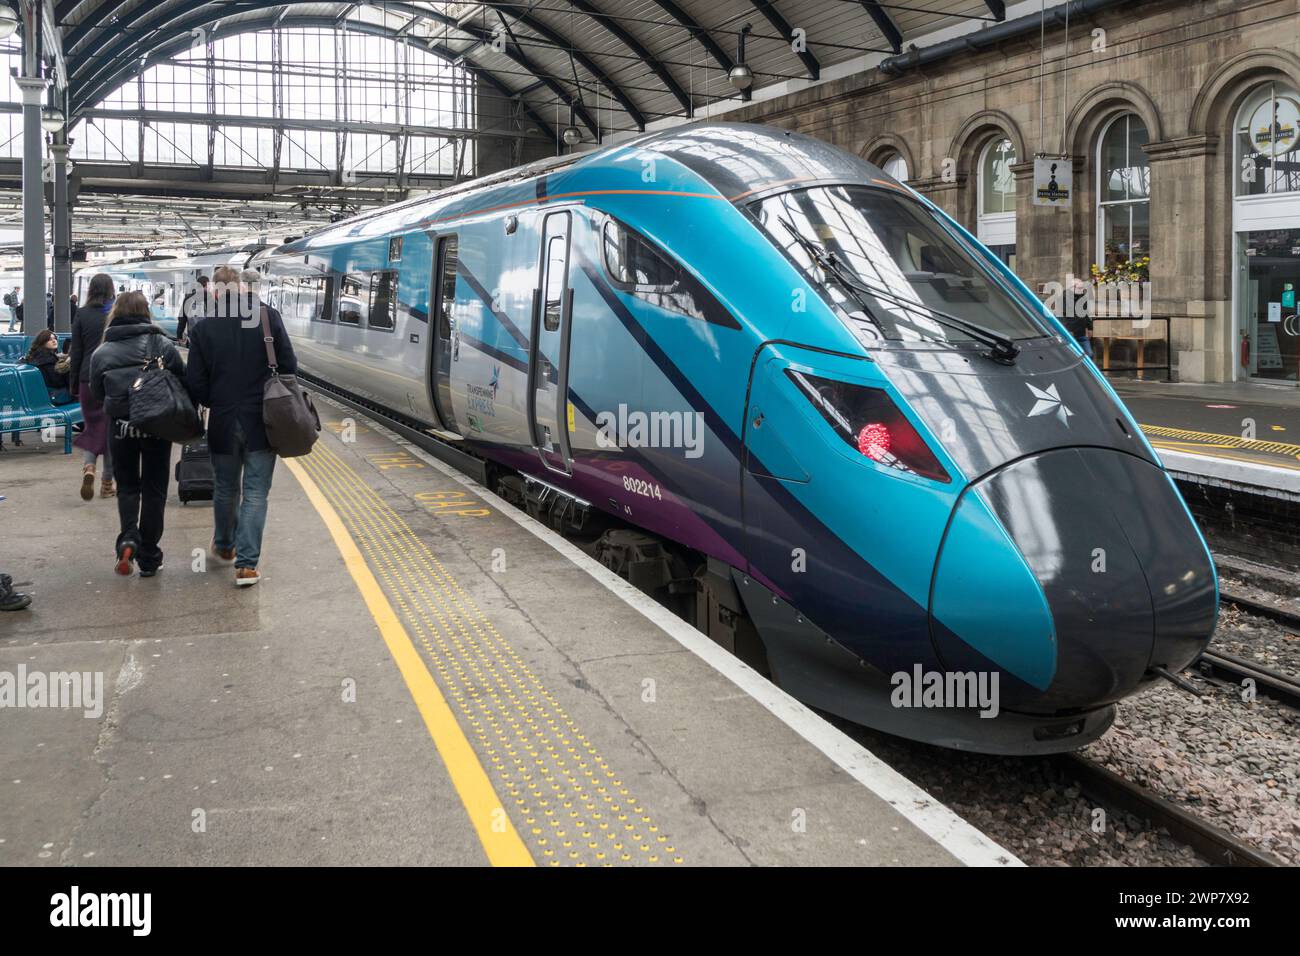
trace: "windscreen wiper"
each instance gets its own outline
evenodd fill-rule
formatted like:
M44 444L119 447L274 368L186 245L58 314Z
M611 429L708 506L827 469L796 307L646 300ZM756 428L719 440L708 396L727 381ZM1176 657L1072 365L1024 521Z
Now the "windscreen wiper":
M868 315L877 325L882 326L861 298L862 294L921 312L937 323L961 331L990 348L989 357L1002 364L1013 364L1021 349L1011 338L973 322L918 302L909 302L887 289L869 284L842 268L835 254L799 233L786 220L780 220L821 268L854 293L854 298L862 304Z
M824 247L802 235L786 219L779 219L790 234L804 249L816 265L836 280L860 307L862 312L877 328L885 339L891 338L884 325L861 295L861 290L853 285Z

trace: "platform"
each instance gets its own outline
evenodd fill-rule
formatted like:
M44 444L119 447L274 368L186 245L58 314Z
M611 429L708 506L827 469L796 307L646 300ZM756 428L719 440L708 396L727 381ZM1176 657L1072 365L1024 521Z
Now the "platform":
M101 709L0 709L0 864L853 865L1018 865L1018 861L828 724L565 541L430 456L336 405L321 403L328 430L310 457L277 465L258 587L237 591L231 569L206 564L211 506L168 504L165 569L154 580L112 574L115 503L78 499L79 465L53 445L7 450L0 470L0 566L36 598L30 611L0 615L0 672L75 672L103 677Z
M1300 497L1300 388L1242 383L1176 383L1115 380L1111 382L1171 471L1179 475Z

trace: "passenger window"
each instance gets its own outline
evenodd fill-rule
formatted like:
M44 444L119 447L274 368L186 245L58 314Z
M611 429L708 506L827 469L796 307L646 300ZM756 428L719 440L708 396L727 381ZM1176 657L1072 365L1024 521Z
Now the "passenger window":
M395 311L398 273L392 270L372 273L370 288L368 326L373 329L391 331L395 329Z
M566 255L567 235L556 235L551 238L548 245L547 286L546 292L544 321L546 331L557 331L560 326L563 304L564 291L566 287Z
M444 340L449 340L451 336L451 321L455 300L456 280L458 264L458 239L456 235L449 235L440 240L439 273L440 277L438 293L437 316L439 337Z
M338 312L338 320L340 324L356 325L360 324L365 306L362 300L364 276L353 274L346 274L343 278L339 299Z
M605 267L615 286L657 307L689 317L739 329L739 323L684 267L645 238L616 220L609 219L602 230Z

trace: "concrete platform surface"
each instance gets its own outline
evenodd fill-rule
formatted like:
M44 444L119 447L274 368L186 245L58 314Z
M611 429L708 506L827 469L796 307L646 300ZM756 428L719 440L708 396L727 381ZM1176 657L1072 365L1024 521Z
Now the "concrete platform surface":
M1111 383L1137 419L1151 443L1164 454L1170 467L1181 472L1294 491L1300 489L1300 388L1242 383L1173 383L1118 380Z
M112 574L115 502L78 499L79 462L54 445L5 450L0 464L0 566L36 598L30 611L0 615L0 682L26 677L29 706L0 705L0 864L388 864L475 865L1018 864L1016 860L829 725L556 536L423 453L353 414L322 402L329 429L310 457L277 465L259 587L237 591L231 570L208 561L211 505L168 504L165 569L153 580ZM57 673L85 675L90 693L73 707L32 706L31 680Z

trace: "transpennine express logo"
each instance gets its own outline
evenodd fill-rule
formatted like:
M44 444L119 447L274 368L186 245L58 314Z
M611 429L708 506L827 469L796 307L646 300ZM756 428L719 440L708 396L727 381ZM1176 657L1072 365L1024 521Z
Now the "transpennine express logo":
M466 389L469 412L476 412L489 417L495 417L495 401L499 389L500 367L494 366L491 378L486 385L472 384L467 384Z
M1028 417L1033 417L1055 413L1059 421L1068 427L1068 418L1073 414L1061 400L1055 382L1045 389L1041 389L1030 383L1025 383L1037 401L1028 413Z

